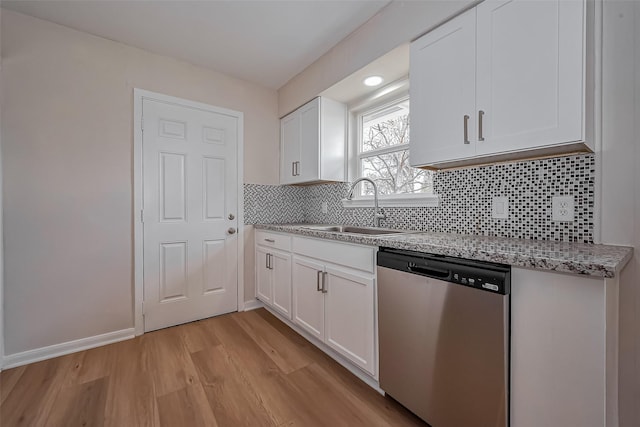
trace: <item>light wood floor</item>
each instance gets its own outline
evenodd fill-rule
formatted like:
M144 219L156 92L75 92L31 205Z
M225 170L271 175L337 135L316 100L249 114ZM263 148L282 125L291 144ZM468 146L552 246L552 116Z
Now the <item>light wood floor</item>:
M265 310L259 310L221 316L146 334L134 339L0 372L0 426L173 426L421 426L426 425L394 401L378 394Z

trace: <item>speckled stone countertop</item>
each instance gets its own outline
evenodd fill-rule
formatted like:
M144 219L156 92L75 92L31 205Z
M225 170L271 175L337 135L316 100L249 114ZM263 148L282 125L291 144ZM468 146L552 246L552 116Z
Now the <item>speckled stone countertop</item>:
M307 236L375 246L381 246L457 257L475 260L493 262L528 268L601 277L612 278L620 271L632 256L633 248L621 246L504 238L496 237L408 231L402 234L378 235L377 236L323 231L304 227L312 224L256 224L257 229L291 233Z

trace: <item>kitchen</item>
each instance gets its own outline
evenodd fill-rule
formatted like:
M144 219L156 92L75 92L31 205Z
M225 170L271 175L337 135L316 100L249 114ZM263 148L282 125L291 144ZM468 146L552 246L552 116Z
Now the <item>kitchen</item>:
M242 303L254 305L256 256L253 224L285 222L345 223L372 226L371 208L358 213L342 206L348 187L338 184L311 186L280 186L280 119L376 59L468 8L472 2L394 2L277 91L178 61L62 27L8 10L2 9L3 85L2 125L4 197L4 367L27 359L31 351L120 331L130 331L136 327L134 248L131 241L136 227L135 190L132 185L134 122L133 89L139 88L243 112L244 116L244 228L238 230L244 240L244 260L238 273L244 277ZM636 3L611 1L603 4L601 102L600 144L595 153L517 163L498 163L483 169L471 168L434 174L434 192L440 195L440 207L384 208L388 217L384 227L480 235L493 225L501 235L527 239L548 231L547 240L568 239L638 247L638 183L637 116L637 60L632 34L638 35ZM620 276L618 385L619 425L637 425L640 418L635 404L639 394L637 252ZM588 179L565 180L588 201L585 211L576 209L577 219L568 232L537 221L529 212L539 212L540 193L555 189L555 180L530 195L522 195L517 188L541 170L553 178L574 169L583 169ZM509 214L518 215L503 221L490 218L492 197L508 196ZM481 181L497 183L484 197L476 188L466 192L460 190ZM582 199L576 197L576 207L585 207Z

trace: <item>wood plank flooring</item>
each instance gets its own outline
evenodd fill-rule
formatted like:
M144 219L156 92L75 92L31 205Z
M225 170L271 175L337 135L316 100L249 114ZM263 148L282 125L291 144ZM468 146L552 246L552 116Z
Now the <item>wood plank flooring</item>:
M221 316L145 334L134 339L0 372L0 426L119 426L347 426L426 426L423 422L391 399L381 396L264 309Z

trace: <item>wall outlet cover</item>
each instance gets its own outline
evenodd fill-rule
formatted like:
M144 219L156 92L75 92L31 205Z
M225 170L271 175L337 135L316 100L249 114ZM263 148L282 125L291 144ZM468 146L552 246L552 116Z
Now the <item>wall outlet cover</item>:
M507 219L509 211L509 204L508 197L494 197L492 200L492 218L497 219Z
M325 201L324 200L321 204L321 210L323 214L327 214L328 212L328 203Z
M552 220L559 222L571 222L575 220L575 202L573 196L554 196L552 199Z

